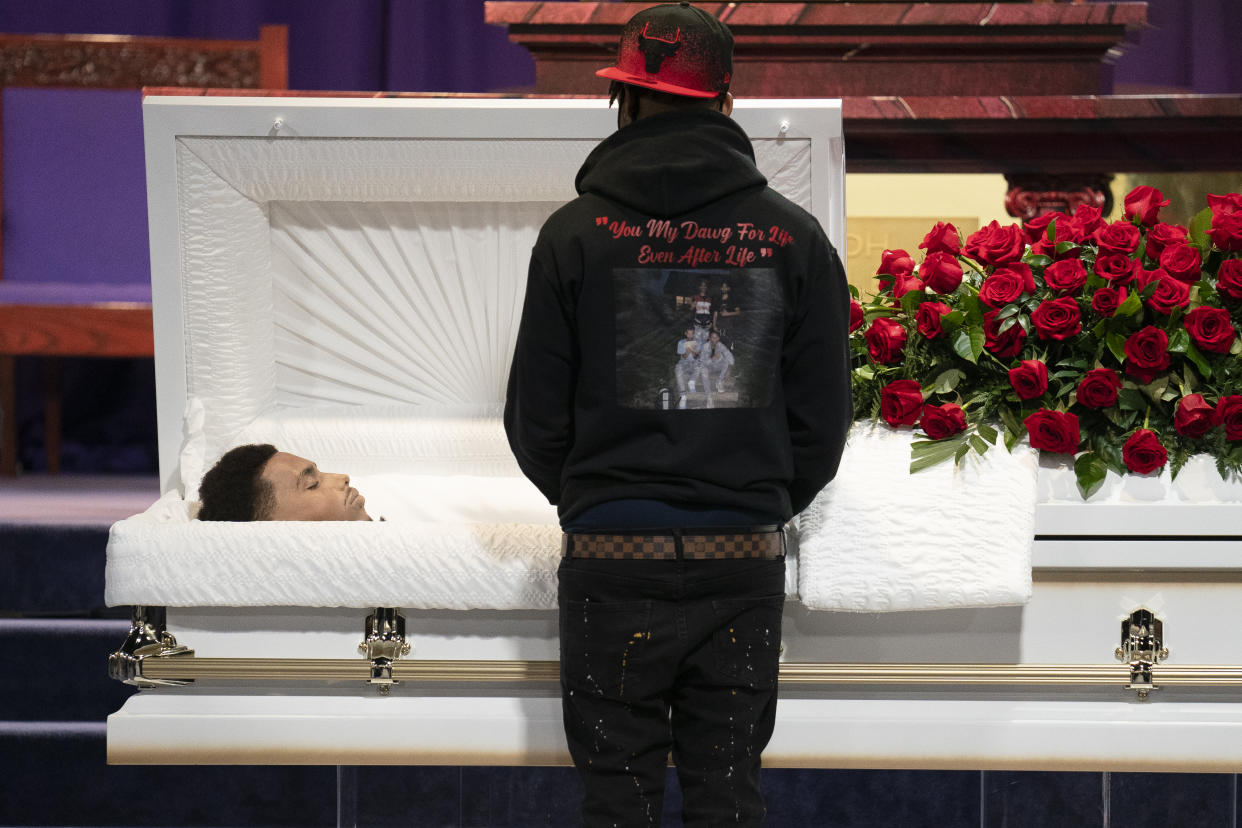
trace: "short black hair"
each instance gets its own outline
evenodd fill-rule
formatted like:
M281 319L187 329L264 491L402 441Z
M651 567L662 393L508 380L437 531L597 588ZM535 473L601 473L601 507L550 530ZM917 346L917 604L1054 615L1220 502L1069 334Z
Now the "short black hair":
M200 520L241 522L267 519L275 505L275 496L270 484L261 478L264 465L279 451L271 444L246 444L231 449L204 475L199 491L202 506L198 516Z
M609 107L620 100L623 90L627 92L628 97L622 104L630 107L630 117L632 121L637 119L641 99L645 98L671 108L717 108L725 101L727 91L713 98L700 98L674 94L613 80L609 87Z

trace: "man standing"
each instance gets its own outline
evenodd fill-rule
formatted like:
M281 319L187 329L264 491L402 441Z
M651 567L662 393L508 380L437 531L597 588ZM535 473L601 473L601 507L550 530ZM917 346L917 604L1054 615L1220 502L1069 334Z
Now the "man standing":
M589 826L659 825L668 754L676 763L686 826L761 825L760 758L774 724L782 607L785 591L783 527L835 474L851 414L848 374L848 296L841 262L814 218L767 187L746 134L731 119L732 36L727 27L700 9L681 2L640 11L623 29L616 65L596 73L613 81L612 100L619 104L618 130L591 153L577 177L578 198L549 217L533 250L504 418L509 441L523 471L557 507L565 533L559 577L561 678L566 739L585 786L584 821ZM736 380L737 406L711 409L664 409L653 391L668 377L666 330L683 324L670 277L688 268L745 287L753 330L733 347L747 362L746 380Z

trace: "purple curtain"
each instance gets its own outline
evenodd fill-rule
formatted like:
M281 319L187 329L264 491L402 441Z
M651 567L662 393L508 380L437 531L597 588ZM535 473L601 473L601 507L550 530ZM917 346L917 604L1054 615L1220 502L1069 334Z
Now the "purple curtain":
M1114 81L1120 92L1150 90L1183 91L1203 94L1242 93L1242 50L1237 49L1233 26L1238 22L1239 0L1148 0L1148 28L1133 36L1115 66Z

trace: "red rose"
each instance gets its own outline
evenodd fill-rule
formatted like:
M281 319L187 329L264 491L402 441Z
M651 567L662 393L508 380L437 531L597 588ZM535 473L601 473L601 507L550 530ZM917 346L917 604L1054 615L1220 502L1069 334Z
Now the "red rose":
M1023 219L1022 228L1028 244L1033 245L1046 238L1047 228L1050 223L1058 218L1057 214L1053 212L1041 214L1029 219Z
M1147 326L1128 337L1124 344L1124 352L1127 357L1125 367L1128 373L1146 383L1151 381L1158 374L1169 367L1168 337L1165 331L1153 326Z
M1234 213L1230 214L1215 214L1213 218L1207 235L1218 249L1231 252L1242 251L1242 213Z
M1023 228L1030 244L1032 253L1049 256L1055 259L1076 258L1081 251L1076 247L1058 254L1055 247L1062 242L1076 243L1081 240L1074 237L1071 217L1062 212L1053 212L1041 215L1024 223ZM1048 240L1047 227L1055 220L1055 231L1053 240Z
M1167 461L1167 452L1154 432L1149 429L1139 428L1126 440L1122 450L1123 460L1127 468L1132 472L1138 474L1147 474L1164 466Z
M1207 201L1212 211L1213 215L1230 215L1238 213L1242 213L1242 194L1232 193L1223 196L1208 194Z
M1048 288L1056 292L1064 294L1074 294L1084 286L1087 278L1087 273L1081 261L1075 258L1055 262L1047 267L1044 272L1044 281Z
M1157 261L1165 248L1170 245L1188 243L1188 229L1182 226L1163 223L1158 223L1148 231L1145 248L1145 252L1148 257Z
M1016 301L1023 292L1034 293L1035 283L1030 267L1020 261L1010 265L998 268L982 282L979 293L980 300L991 307L998 308L1010 302Z
M1034 399L1044 394L1048 386L1048 374L1046 365L1042 361L1031 359L1021 361L1019 365L1009 370L1008 374L1010 383L1020 399L1027 400Z
M1161 207L1168 206L1170 203L1159 190L1149 186L1142 185L1135 188L1124 197L1124 214L1129 219L1135 220L1144 225L1150 226L1156 222L1158 213Z
M935 226L924 238L918 247L927 251L928 256L935 253L945 253L955 257L960 253L961 245L959 233L953 224L938 221Z
M1097 314L1107 317L1113 316L1121 305L1126 301L1127 293L1125 288L1101 287L1094 292L1092 300L1092 308Z
M1081 242L1093 236L1096 231L1103 223L1101 208L1084 205L1080 205L1076 210L1071 222L1071 229L1073 240L1077 242Z
M923 397L919 382L912 380L897 380L884 387L881 392L881 416L891 426L912 425L918 420L923 404Z
M1227 259L1221 263L1216 275L1217 280L1216 289L1227 300L1233 302L1242 302L1242 259Z
M1192 310L1186 315L1184 324L1193 341L1201 350L1221 354L1228 353L1237 334L1231 324L1229 313L1222 309L1201 306Z
M899 322L887 317L881 317L874 320L864 335L871 358L874 362L884 364L899 361L907 340L907 333L905 329Z
M851 333L859 329L863 325L865 317L863 308L857 300L851 299L850 304L850 317L849 330Z
M1224 426L1227 439L1231 441L1242 440L1242 395L1230 395L1218 399L1213 419L1215 424Z
M1160 267L1174 278L1192 285L1200 279L1201 257L1198 249L1186 243L1168 245L1162 252L1160 258Z
M1002 333L999 329L1005 320L997 320L999 311L990 311L984 314L984 321L985 347L997 357L1006 359L1014 357L1021 351L1027 335L1023 327L1015 322Z
M1101 253L1113 253L1132 254L1139 246L1141 239L1141 232L1138 227L1128 222L1114 222L1098 229L1095 234L1097 244Z
M1154 292L1148 300L1149 306L1154 310L1165 315L1171 314L1174 308L1185 308L1189 305L1190 285L1164 274L1158 281Z
M876 272L878 276L904 277L911 275L914 271L914 261L905 250L886 250L881 255L881 263Z
M1124 285L1129 283L1133 276L1136 262L1125 254L1107 254L1098 257L1094 266L1094 272L1114 285Z
M1047 409L1039 409L1023 420L1028 430L1030 446L1037 449L1062 454L1072 454L1076 452L1080 439L1078 419L1074 414L1067 412L1060 412Z
M1179 401L1175 411L1174 424L1176 432L1183 436L1194 439L1203 437L1214 425L1214 407L1207 403L1202 394L1195 393L1182 397Z
M922 411L920 426L932 440L940 440L961 432L965 430L967 425L964 413L959 404L947 403L939 406L925 405Z
M913 290L922 290L924 286L923 281L915 275L908 275L906 276L897 276L893 285L892 290L894 298L899 298Z
M1163 269L1159 268L1152 270L1145 269L1140 266L1135 268L1134 273L1134 287L1141 292L1149 285L1163 278L1172 278Z
M942 327L942 318L952 310L949 305L939 302L924 302L919 306L916 316L917 331L928 339L934 339L944 335L944 331Z
M1055 211L1042 214L1024 221L1022 227L1029 244L1034 245L1039 242L1047 240L1047 228L1054 220L1056 223L1055 235L1060 241L1063 235L1068 238L1068 226L1071 220L1070 216L1063 212Z
M918 274L927 288L937 293L948 294L956 290L962 281L963 273L961 265L952 253L938 250L929 253L919 268Z
M1025 247L1025 238L1019 226L1014 223L1003 228L994 220L986 227L981 229L968 237L965 248L965 253L976 261L986 265L1000 265L1016 261L1021 258Z
M1076 301L1071 297L1062 297L1052 300L1046 300L1039 305L1031 315L1031 321L1040 339L1062 341L1078 334L1081 330L1081 313Z
M1115 370L1107 368L1096 368L1086 372L1077 389L1077 402L1088 408L1097 409L1111 408L1117 401L1118 393L1122 386L1122 380Z

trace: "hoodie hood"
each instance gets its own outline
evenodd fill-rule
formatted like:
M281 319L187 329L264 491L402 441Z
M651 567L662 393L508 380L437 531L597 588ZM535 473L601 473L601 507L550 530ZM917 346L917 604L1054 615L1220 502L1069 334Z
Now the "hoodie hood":
M739 191L767 184L764 176L757 170L749 137L731 118L715 110L694 108L661 113L640 119L615 132L590 154L579 172L575 184L579 194L593 193L653 217L668 218L683 215Z

